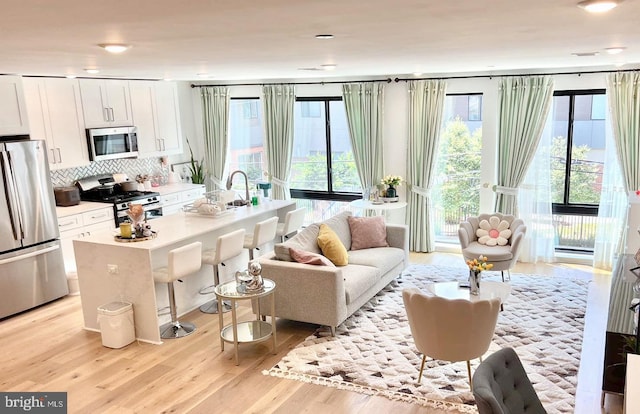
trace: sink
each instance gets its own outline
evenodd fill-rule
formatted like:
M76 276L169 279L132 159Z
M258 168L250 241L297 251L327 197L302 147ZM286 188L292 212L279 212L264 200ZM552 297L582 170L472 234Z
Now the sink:
M250 201L240 200L233 200L233 202L229 203L227 203L227 208L236 208L244 206L250 205Z

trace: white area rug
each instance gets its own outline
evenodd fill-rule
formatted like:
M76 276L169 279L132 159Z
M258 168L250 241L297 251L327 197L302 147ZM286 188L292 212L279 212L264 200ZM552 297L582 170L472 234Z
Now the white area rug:
M422 356L415 348L408 324L402 298L402 289L409 287L424 288L426 283L437 281L465 280L468 275L467 269L427 265L411 265L400 278L393 282L362 308L344 322L337 330L336 337L330 337L326 328L321 328L291 351L275 366L265 374L396 399L455 412L477 412L472 394L469 389L465 362L452 363L427 359L422 384L417 384L417 377ZM588 281L533 275L511 274L512 291L499 317L493 342L487 355L503 347L513 347L518 354L544 406L549 413L573 413L588 288ZM500 280L499 272L485 272L484 278L488 280ZM472 364L472 370L480 363L476 359Z

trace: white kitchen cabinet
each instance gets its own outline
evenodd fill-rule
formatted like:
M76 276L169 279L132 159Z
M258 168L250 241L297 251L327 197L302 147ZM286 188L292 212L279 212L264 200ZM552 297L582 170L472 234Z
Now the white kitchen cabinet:
M114 213L113 207L107 207L80 213L58 217L58 222L60 233L61 249L62 249L66 272L72 272L76 270L75 258L73 246L73 241L81 238L86 237L98 232L111 230L115 230Z
M145 157L182 153L182 137L177 90L177 85L171 82L143 81L129 81L131 97L133 124L137 127L138 147L139 157Z
M184 191L172 192L173 193L162 194L162 204L163 216L175 214L182 211L184 206L202 197L205 192L205 186L200 187Z
M33 78L25 77L23 81L27 113L29 120L32 139L42 139L47 142L48 158L51 169L69 168L88 165L90 161L88 152L78 80L59 78Z
M24 97L22 79L20 76L0 76L0 135L24 135L29 134L29 126Z
M81 79L79 81L85 124L87 128L118 126L133 126L129 85L127 80Z

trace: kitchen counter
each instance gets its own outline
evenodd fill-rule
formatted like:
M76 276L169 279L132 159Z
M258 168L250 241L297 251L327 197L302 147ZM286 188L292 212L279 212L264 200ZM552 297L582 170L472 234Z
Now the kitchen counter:
M205 186L202 184L180 183L173 183L162 186L152 187L150 191L155 191L163 195L184 191L189 191L189 190L202 188Z
M250 233L257 222L277 215L282 222L287 212L296 208L295 201L267 201L257 206L240 207L220 217L214 217L182 212L150 221L153 230L157 232L157 238L138 242L115 242L113 231L98 232L73 242L80 288L85 330L100 331L97 319L97 307L115 301L129 302L133 304L136 336L139 340L157 344L161 343L158 327L171 319L167 313L158 318L157 310L168 306L167 284L154 284L152 269L167 265L168 252L177 247L197 241L203 242L203 249L215 248L215 241L218 236L240 228ZM176 287L176 301L179 315L187 313L213 298L213 295L202 295L198 293L201 288L213 284L213 271L211 266L203 265L199 272L184 278ZM246 269L248 261L248 252L244 251L241 255L226 262L220 274L220 283L232 280L236 271ZM263 247L262 252L269 251L274 245Z
M81 214L90 211L106 208L112 207L112 205L107 203L93 202L81 201L78 205L65 207L59 206L56 207L56 214L58 218L65 217L70 215Z

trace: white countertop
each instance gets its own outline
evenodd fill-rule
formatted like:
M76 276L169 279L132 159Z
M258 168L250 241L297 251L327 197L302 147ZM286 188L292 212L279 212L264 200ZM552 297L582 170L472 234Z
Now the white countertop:
M64 217L72 215L84 213L90 211L96 210L104 208L113 208L113 205L109 203L93 202L81 201L78 205L65 207L56 206L56 214L58 218Z
M127 246L134 249L153 250L176 244L184 240L220 229L237 221L268 213L296 203L294 201L275 200L264 202L257 206L247 206L234 209L232 213L217 217L182 212L172 215L162 217L149 221L153 231L157 232L157 238L138 242L120 242L114 240L114 231L107 231L94 233L90 236L74 241L78 243L95 243L109 245Z
M194 189L202 188L205 186L202 184L180 183L176 183L172 184L168 184L163 186L151 187L151 191L155 191L163 195L169 194L177 192L186 191Z

